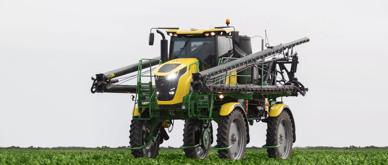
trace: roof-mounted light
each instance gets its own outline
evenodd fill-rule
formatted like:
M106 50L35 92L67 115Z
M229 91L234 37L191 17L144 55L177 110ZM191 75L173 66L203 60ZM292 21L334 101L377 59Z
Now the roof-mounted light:
M228 17L225 21L225 22L228 27L230 23L230 19Z

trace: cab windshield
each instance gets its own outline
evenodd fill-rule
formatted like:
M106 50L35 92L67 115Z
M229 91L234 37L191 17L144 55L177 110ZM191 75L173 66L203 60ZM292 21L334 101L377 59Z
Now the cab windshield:
M215 65L216 59L216 55L215 38L213 37L190 38L182 37L178 38L178 37L172 40L171 54L173 58L197 58L206 65L212 66Z

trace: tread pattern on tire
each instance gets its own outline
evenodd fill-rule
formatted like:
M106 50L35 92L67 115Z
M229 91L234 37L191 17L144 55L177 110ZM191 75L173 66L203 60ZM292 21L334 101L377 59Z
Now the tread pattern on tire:
M217 146L222 148L230 146L229 145L229 140L228 142L229 134L229 129L230 125L233 120L233 119L240 118L244 123L244 128L247 125L243 115L241 111L239 110L233 110L233 111L229 116L221 117L220 117L218 121L217 136ZM231 159L229 155L228 150L218 150L218 155L220 158L227 159ZM243 156L245 152L245 148L244 146L244 150L241 157L243 157ZM247 135L246 131L245 134L246 135ZM244 129L247 130L247 128Z
M266 146L274 146L278 145L277 129L280 121L283 119L289 120L291 123L292 125L292 118L291 118L289 113L288 110L284 110L278 117L272 117L268 118L267 125L266 144ZM277 148L268 147L267 150L268 157L273 158L280 158L281 154L281 153L278 152ZM293 126L289 127L293 130L290 131L291 135L292 139L294 137L293 135L294 133ZM291 155L291 150L290 153L289 155ZM294 141L293 139L292 142Z
M197 120L193 120L189 119L190 120L186 120L184 126L184 131L183 138L184 146L193 146L197 144L199 144L200 132L198 131L201 131L200 128L202 124L201 122ZM184 150L186 157L198 159L199 158L201 158L201 155L198 155L196 151L196 148L185 148ZM205 157L206 157L208 153L207 152Z
M142 146L143 144L143 128L142 128L144 123L145 124L147 123L144 121L136 120L132 120L130 126L130 137L129 135L130 141L130 145L131 147L135 147ZM159 145L160 145L162 140L160 136L157 137L155 144L154 142L150 148L151 152L150 158L154 158L158 156L159 154ZM132 155L136 158L149 156L147 154L146 156L142 149L134 149L133 151L132 149Z
M184 131L183 138L184 146L192 146L196 145L196 138L195 134L198 130L198 126L196 126L196 124L200 124L195 120L186 120L184 126ZM195 151L195 148L185 148L184 150L186 157L193 158L197 158L197 155Z

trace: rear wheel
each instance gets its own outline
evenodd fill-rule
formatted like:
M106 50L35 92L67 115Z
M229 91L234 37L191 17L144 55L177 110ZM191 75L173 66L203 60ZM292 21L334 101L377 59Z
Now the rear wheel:
M150 143L151 144L146 144L146 137L151 133L150 130L150 125L148 121L138 120L132 120L130 127L130 142L131 148L135 148L137 149L132 149L132 155L137 158L140 157L144 157L155 158L159 153L159 146L162 142L163 140L160 135L160 131L158 129L158 132L154 138L154 142Z
M244 116L239 109L235 109L229 116L224 116L220 117L218 124L217 135L217 146L221 148L218 152L219 157L222 158L236 160L241 159L244 155L246 147L247 141L247 130L245 121Z
M294 135L293 134L293 123L290 112L288 110L284 110L278 117L272 117L268 118L267 127L267 138L266 143L268 156L272 158L275 158L286 159L291 155Z
M185 146L184 150L186 157L199 159L203 159L207 157L209 150L213 140L212 137L212 126L210 122L209 123L205 123L201 121L197 120L190 119L185 121L184 129L184 133L183 137L184 145Z

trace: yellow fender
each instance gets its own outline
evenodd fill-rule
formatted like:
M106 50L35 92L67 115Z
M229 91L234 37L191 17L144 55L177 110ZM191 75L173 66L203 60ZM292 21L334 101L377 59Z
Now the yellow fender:
M277 104L272 105L269 112L269 116L272 117L278 117L284 109L288 107L286 104L281 103L277 103Z
M243 109L241 110L245 110L243 108L239 102L228 102L230 103L226 103L222 105L220 110L219 113L220 116L227 116L237 107L239 107Z
M293 141L294 142L296 141L295 126L294 119L292 114L289 108L286 104L278 103L273 105L272 105L269 112L269 117L278 117L285 109L288 110L291 118L293 130L294 131L293 136L294 134Z
M219 113L220 116L227 116L231 114L236 107L240 108L243 112L244 110L243 116L244 114L244 119L246 124L247 132L247 143L249 143L250 139L249 132L249 128L246 114L243 106L238 102L228 102L230 103L225 103L222 105L220 110Z
M133 115L135 117L141 116L139 115L141 114L137 105L136 105L133 110L132 116Z

